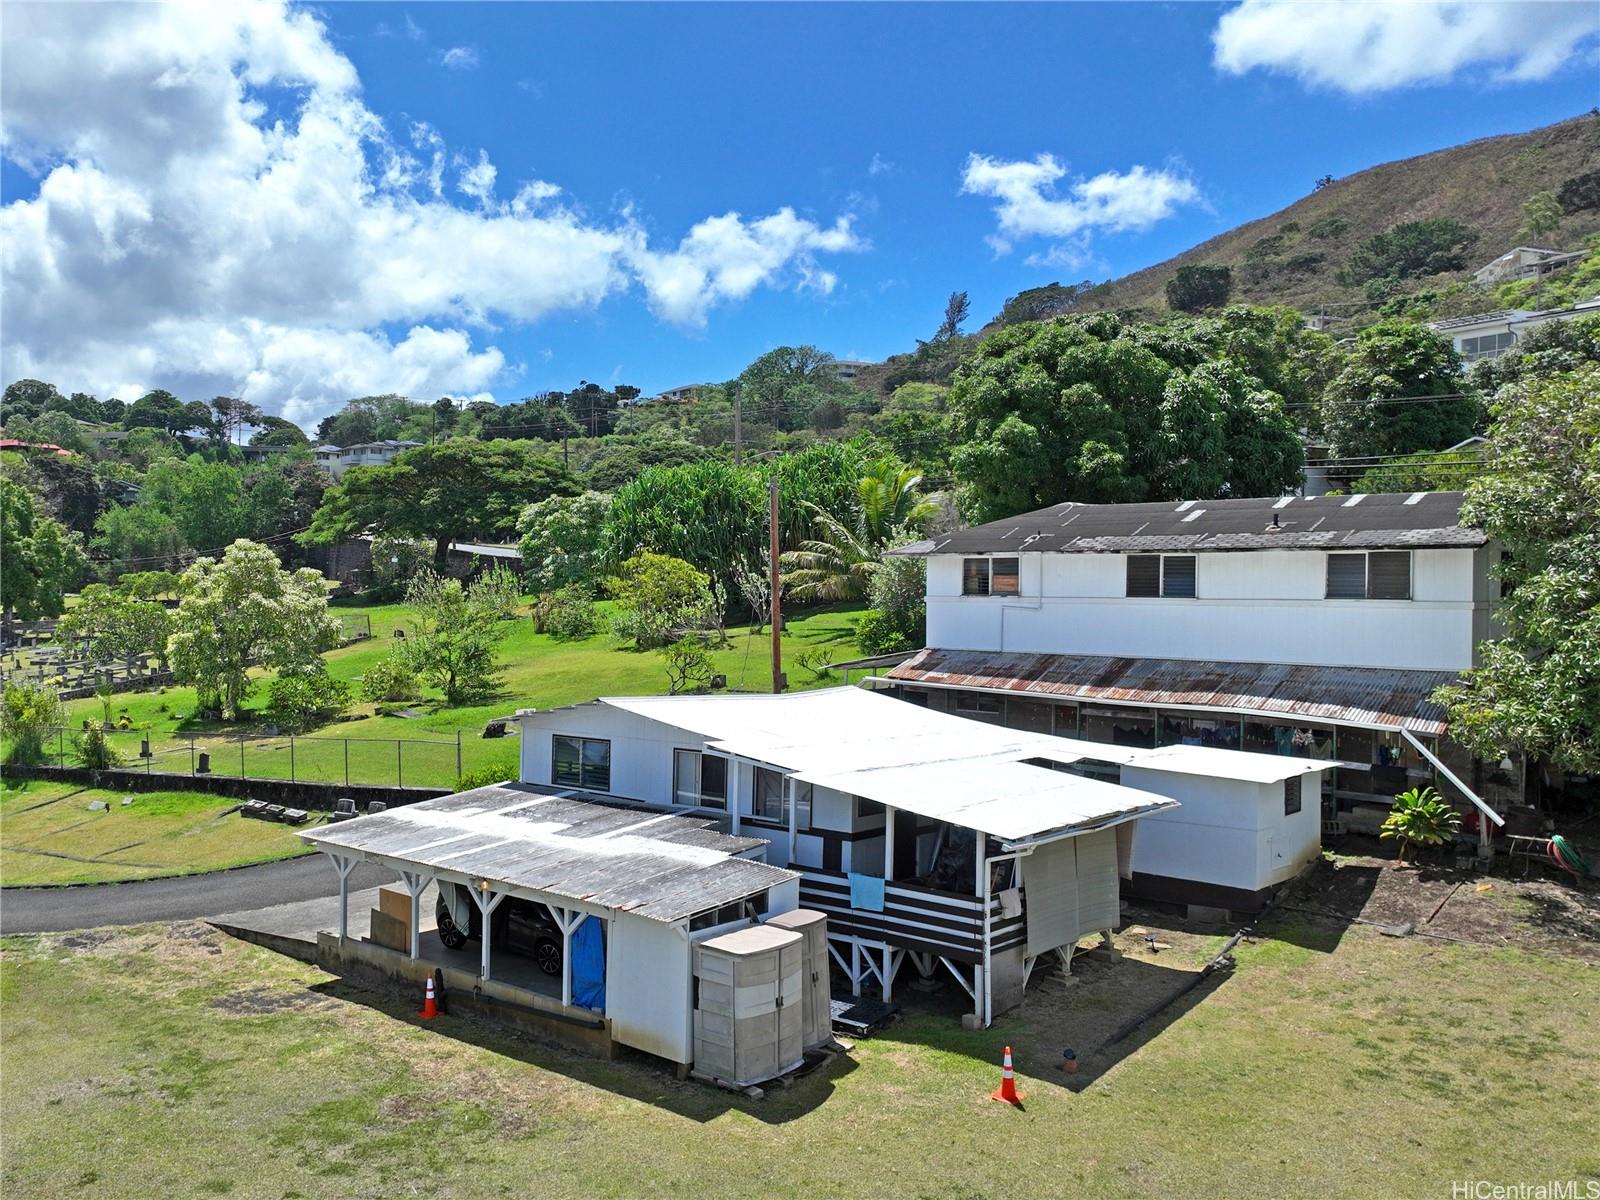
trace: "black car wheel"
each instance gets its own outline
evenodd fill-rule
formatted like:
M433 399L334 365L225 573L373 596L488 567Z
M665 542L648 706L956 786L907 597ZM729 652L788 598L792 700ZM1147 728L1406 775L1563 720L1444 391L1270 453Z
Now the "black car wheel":
M455 925L447 908L440 906L437 912L437 930L440 940L444 946L452 950L459 949L465 945L468 939L466 935Z
M559 975L562 970L562 951L560 943L552 938L542 938L535 943L533 957L536 964L546 975Z

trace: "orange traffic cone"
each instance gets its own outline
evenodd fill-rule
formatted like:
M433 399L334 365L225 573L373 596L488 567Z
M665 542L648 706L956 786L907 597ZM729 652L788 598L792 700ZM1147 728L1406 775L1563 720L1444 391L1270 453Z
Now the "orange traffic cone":
M436 1018L439 1014L436 1000L433 975L427 977L424 1007L419 1016L423 1019L430 1020Z
M1016 1089L1012 1060L1012 1052L1010 1047L1006 1046L1004 1052L1001 1086L991 1095L990 1099L1020 1106L1023 1097Z

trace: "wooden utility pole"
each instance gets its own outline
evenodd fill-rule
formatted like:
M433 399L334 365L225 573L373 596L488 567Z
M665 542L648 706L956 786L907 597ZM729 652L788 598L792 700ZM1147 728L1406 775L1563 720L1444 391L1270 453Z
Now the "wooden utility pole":
M782 621L780 599L779 550L779 482L775 473L769 481L769 552L770 616L773 693L782 693L787 685L782 666L781 630Z

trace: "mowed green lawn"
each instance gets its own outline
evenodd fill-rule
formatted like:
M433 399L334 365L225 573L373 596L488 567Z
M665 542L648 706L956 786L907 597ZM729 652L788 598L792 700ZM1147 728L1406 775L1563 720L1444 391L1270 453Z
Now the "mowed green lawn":
M133 793L134 804L123 806L124 793L69 784L9 779L0 784L0 884L10 886L121 881L205 871L282 858L307 851L288 826L245 819L229 811L238 801L200 793L167 791ZM109 811L90 812L87 805L97 800L110 804Z
M151 770L188 772L202 750L211 754L213 772L240 775L240 731L246 732L243 774L270 778L307 778L326 782L448 787L457 779L455 734L462 733L462 772L499 767L510 777L516 773L516 739L486 740L480 736L487 722L522 707L549 708L616 694L656 694L668 691L669 677L659 654L634 650L605 633L581 641L536 634L530 619L512 621L500 652L500 686L494 697L470 706L446 708L436 690L411 707L417 717L375 716L374 705L357 702L346 717L295 739L292 765L289 738L264 732L265 682L250 700L250 715L236 727L194 720L195 696L191 687L117 696L113 715L125 713L139 730L111 735L114 748L129 764L142 767L141 740L151 740ZM799 655L820 649L837 662L858 656L854 630L858 605L797 613L786 625L783 642L786 673L792 690L841 683L837 673L819 678L799 664ZM374 638L328 653L330 673L353 684L394 646L394 630L407 624L407 611L400 605L365 606L339 605L340 611L366 613L371 619ZM770 635L739 627L730 630L728 644L713 651L715 666L732 690L769 691L771 683ZM71 724L101 717L100 702L93 698L68 704ZM394 738L409 742L397 756ZM355 739L348 744L317 739Z
M598 1061L453 1016L422 1024L414 997L373 994L196 924L7 939L0 948L6 1034L0 1053L3 1194L46 1200L80 1196L399 1197L1038 1197L1043 1196L1450 1197L1452 1181L1594 1180L1600 1173L1594 1102L1600 1089L1600 977L1592 966L1530 952L1386 937L1352 926L1332 948L1292 927L1242 950L1235 974L1115 1048L1106 1033L1185 980L1221 939L1157 930L1173 947L1152 958L1131 937L1123 963L1081 966L1079 985L1036 981L1024 1006L984 1033L964 1033L950 1015L916 1014L817 1072L756 1102L683 1081L652 1060ZM1024 1111L989 1101L1004 1044L1016 1049ZM1079 1047L1084 1071L1069 1082L1053 1067L1064 1044Z

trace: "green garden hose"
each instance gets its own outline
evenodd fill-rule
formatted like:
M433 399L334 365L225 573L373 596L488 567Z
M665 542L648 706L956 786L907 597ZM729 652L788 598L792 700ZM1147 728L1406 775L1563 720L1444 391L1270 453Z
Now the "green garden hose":
M1549 845L1549 857L1561 868L1580 878L1590 876L1594 873L1581 855L1562 835L1552 835Z

